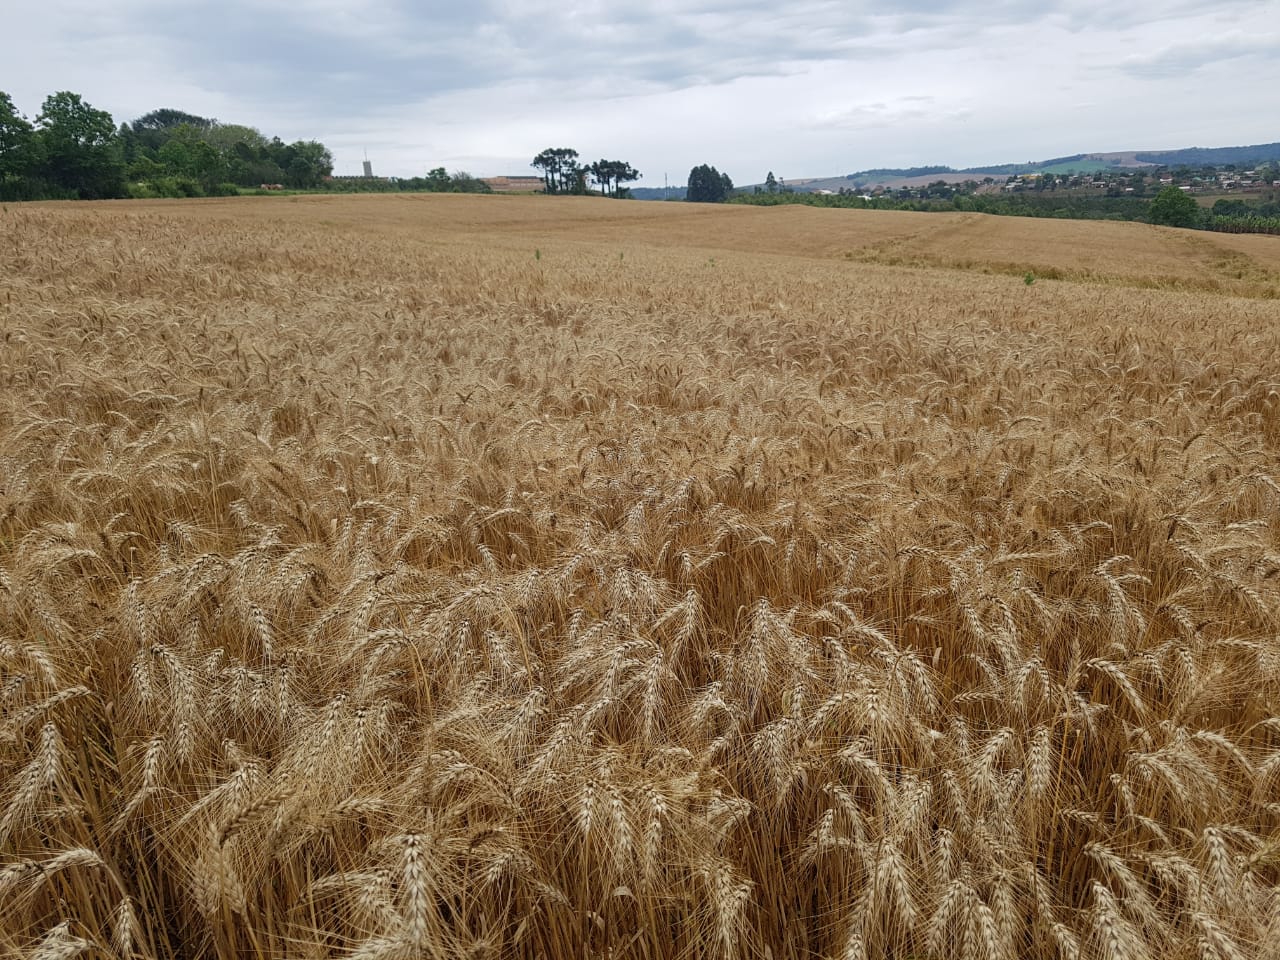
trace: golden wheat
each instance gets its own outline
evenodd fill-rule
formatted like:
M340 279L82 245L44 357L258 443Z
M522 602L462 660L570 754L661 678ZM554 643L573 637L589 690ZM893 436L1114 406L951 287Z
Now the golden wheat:
M0 211L0 952L6 956L213 957L962 957L976 960L1275 957L1280 879L1280 244L1143 227L866 212L444 196L28 205Z

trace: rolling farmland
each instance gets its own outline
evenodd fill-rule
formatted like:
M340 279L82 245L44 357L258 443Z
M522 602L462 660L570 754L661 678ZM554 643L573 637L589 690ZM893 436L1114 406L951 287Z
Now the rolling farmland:
M0 950L8 957L867 958L1276 960L1280 933L1280 241L1109 223L859 211L440 195L10 205L0 213Z

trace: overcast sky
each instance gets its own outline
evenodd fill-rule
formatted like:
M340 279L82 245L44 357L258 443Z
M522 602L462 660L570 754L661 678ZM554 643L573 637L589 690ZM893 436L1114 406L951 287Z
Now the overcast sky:
M6 38L0 57L0 85L31 118L51 91L71 89L123 122L162 106L247 124L287 140L320 139L334 152L337 173L358 173L366 149L377 174L410 176L439 165L480 175L533 174L529 159L546 146L574 146L585 159L626 159L645 173L643 185L683 184L692 165L711 162L741 184L761 181L770 169L783 178L837 175L871 167L1014 162L1092 151L1234 145L1280 140L1280 5L1271 0L1107 0L906 0L901 3L816 0L653 0L632 4L569 0L461 0L420 3L367 0L223 0L217 3L146 0L0 0Z

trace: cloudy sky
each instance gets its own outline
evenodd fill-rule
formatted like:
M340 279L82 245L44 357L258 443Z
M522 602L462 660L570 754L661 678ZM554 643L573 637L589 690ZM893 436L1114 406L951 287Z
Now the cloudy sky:
M0 85L30 117L50 91L71 89L123 122L162 105L253 126L286 139L320 139L334 151L337 173L357 173L366 149L378 174L409 176L439 165L480 175L532 174L528 160L545 146L573 146L586 158L626 159L645 173L644 186L683 183L691 166L711 162L740 183L759 182L770 169L785 178L836 175L870 167L1013 162L1091 151L1232 145L1280 140L1280 5L1271 0L985 0L908 0L894 4L864 0L658 0L628 4L598 0L462 0L416 3L393 0L167 0L0 0L7 37L0 59Z

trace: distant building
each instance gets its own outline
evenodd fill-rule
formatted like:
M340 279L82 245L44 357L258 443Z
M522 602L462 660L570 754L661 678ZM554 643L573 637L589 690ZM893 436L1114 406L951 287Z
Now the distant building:
M366 158L363 162L363 178L372 178L373 174L371 161Z
M484 178L484 181L494 193L538 193L545 192L545 183L541 177L516 175L514 176L500 176Z

